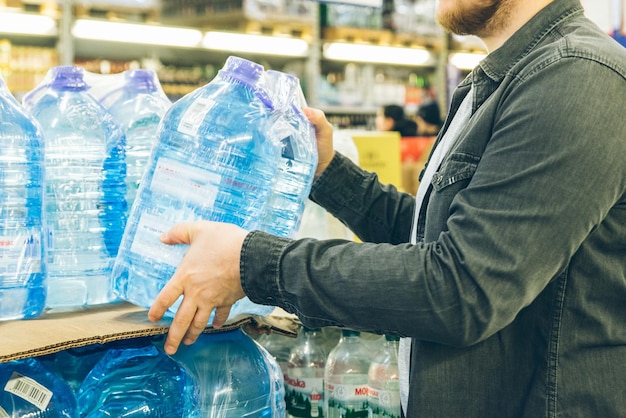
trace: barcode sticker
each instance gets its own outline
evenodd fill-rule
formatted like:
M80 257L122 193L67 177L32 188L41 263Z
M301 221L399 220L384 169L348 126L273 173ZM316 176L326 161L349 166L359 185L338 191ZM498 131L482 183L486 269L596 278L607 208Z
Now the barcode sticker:
M10 418L9 414L0 406L0 418Z
M205 98L198 98L190 105L182 116L178 128L179 132L194 136L196 135L207 114L213 106L215 102L214 100Z
M15 395L20 397L36 406L42 411L46 409L53 395L52 391L51 391L33 379L22 375L16 372L13 372L9 380L5 386L4 390Z

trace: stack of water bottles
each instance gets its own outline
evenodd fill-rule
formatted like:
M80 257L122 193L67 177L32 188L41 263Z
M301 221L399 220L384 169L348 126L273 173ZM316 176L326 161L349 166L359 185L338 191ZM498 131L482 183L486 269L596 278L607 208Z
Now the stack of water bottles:
M285 417L284 382L278 365L266 350L239 329L211 334L202 334L196 344L182 347L175 357L167 356L162 349L163 338L147 337L113 343L76 348L45 356L0 363L0 416L13 418L32 417L96 418L100 417L153 418L194 418L207 417L232 418L255 417L280 418Z
M229 57L215 79L174 103L160 123L147 167L139 187L113 269L114 291L124 299L140 306L149 307L181 261L186 250L186 245L169 246L161 243L158 237L176 223L203 220L228 222L246 229L258 229L284 236L292 236L297 228L311 184L317 161L317 155L313 127L301 112L303 101L297 79L282 73L267 71L259 64L237 57ZM257 305L245 298L235 304L230 313L231 318L240 314L269 315L274 307ZM178 308L179 300L167 313L172 316Z

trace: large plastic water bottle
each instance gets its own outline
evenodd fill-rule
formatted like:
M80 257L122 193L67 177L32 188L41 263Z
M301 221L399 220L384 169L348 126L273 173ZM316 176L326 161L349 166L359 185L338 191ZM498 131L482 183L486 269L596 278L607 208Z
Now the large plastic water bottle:
M125 139L122 131L105 108L88 93L89 87L84 79L84 69L76 66L59 66L50 69L43 83L24 97L24 103L41 125L44 133L45 151L46 208L48 293L46 305L51 308L63 308L107 303L116 299L111 284L111 270L126 222Z
M198 383L200 391L202 417L238 418L254 417L281 418L285 417L284 385L279 366L266 350L239 329L227 331L201 334L194 344L187 346L181 346L174 356L195 378Z
M38 316L44 310L46 293L42 219L43 171L44 154L42 133L35 119L27 113L7 89L4 80L0 78L0 320L30 318Z
M126 137L126 158L127 168L126 177L127 193L126 197L129 210L134 201L140 181L145 171L152 146L155 142L158 125L172 103L165 94L154 71L145 69L126 70L123 74L124 80L121 86L100 99L104 106L108 109L124 132Z
M265 84L275 109L280 115L276 124L280 126L281 139L281 157L278 163L278 168L262 221L261 230L283 237L292 237L300 227L304 206L309 194L318 159L314 127L308 120L301 110L306 103L298 80L295 76L274 70L268 70L264 76Z
M368 372L368 406L370 418L386 417L391 418L401 418L401 408L399 388L398 361L398 351L399 337L386 335L382 346L375 354Z
M77 401L72 390L62 378L50 371L34 358L28 358L8 362L0 363L0 417L7 418L78 418L77 409Z
M131 212L113 271L115 291L124 299L140 306L149 307L181 261L186 250L186 245L164 245L158 237L176 223L203 219L232 223L251 230L258 226L275 172L279 149L272 132L271 104L257 84L264 70L262 66L237 57L230 57L213 81L177 100L162 119L148 165ZM254 304L245 297L231 309L231 317L244 313L268 315L274 308ZM179 306L178 301L166 314L173 315Z
M137 347L111 348L93 368L84 380L77 394L78 408L81 418L121 417L130 418L160 418L171 417L192 418L199 417L199 396L198 387L193 378L182 366L152 344L148 343Z
M324 373L327 354L321 341L321 330L317 328L309 328L303 327L300 332L298 342L291 352L288 364L288 368L285 379L286 383L286 396L288 418L303 417L324 417Z
M327 418L335 418L344 417L348 412L350 416L367 417L368 413L368 374L371 358L369 347L361 340L360 332L349 330L342 330L342 336L338 343L329 354L325 367L324 381L325 387L324 393L325 411Z

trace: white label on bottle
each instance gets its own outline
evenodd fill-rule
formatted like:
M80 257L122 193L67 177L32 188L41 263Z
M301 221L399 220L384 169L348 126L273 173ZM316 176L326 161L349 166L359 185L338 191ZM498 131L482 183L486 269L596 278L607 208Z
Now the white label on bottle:
M135 236L131 245L130 251L143 257L165 264L175 267L180 263L188 246L186 245L168 245L161 243L159 236L163 233L170 229L173 224L167 222L161 217L145 213L141 213Z
M9 414L0 406L0 418L10 418Z
M42 411L46 409L53 395L52 391L51 391L33 379L22 375L14 371L6 384L4 390L17 396L33 404Z
M285 374L285 381L287 385L286 392L286 400L288 400L287 411L290 415L300 417L317 417L323 414L323 378L319 377L304 377L292 378ZM293 374L300 375L306 373L309 369L304 369L304 372L297 372Z
M192 203L204 207L210 207L213 203L218 191L218 186L221 180L221 176L211 172L195 167L190 166L168 158L162 157L158 159L150 186L151 192L167 195L181 202Z
M179 132L193 136L196 135L207 114L216 102L214 100L206 98L198 98L190 105L182 116L178 128Z
M348 411L359 412L368 410L367 401L368 397L367 393L368 389L367 384L358 385L350 384L325 383L325 395L327 398L329 417L338 416L342 416ZM367 376L365 375L362 377L367 381Z
M29 274L41 272L41 248L40 237L36 230L13 236L0 236L0 274Z
M400 418L401 414L400 397L399 390L379 390L368 386L368 407L370 412L369 417L372 418L384 417L389 418Z

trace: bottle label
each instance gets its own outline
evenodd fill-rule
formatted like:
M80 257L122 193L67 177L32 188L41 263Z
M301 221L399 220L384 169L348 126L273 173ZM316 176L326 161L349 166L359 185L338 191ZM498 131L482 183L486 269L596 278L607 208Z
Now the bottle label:
M198 98L190 105L182 116L178 128L179 132L193 136L196 135L206 116L215 103L215 100L207 98Z
M202 207L208 207L212 206L218 191L218 186L222 180L220 175L167 158L163 157L158 159L150 186L151 192L166 195L181 202L190 203Z
M53 395L53 393L44 386L40 384L35 380L15 372L14 371L6 384L4 390L21 398L34 405L42 411L46 409Z
M11 418L9 414L0 406L0 418Z
M369 418L401 418L401 409L399 389L397 390L379 390L368 386L368 400Z
M290 416L310 418L315 417L323 417L323 378L319 377L304 377L292 378L285 374L285 381L287 386L285 395L287 412ZM298 375L304 374L310 369L305 369L301 372L292 373Z
M41 259L42 255L41 248L40 237L36 230L32 230L15 236L0 236L0 274L29 274L41 272Z
M166 245L161 243L159 237L162 233L166 232L173 225L163 221L162 217L146 213L142 213L140 216L135 236L131 245L130 251L138 255L155 261L164 264L176 267L182 259L188 246L174 245Z
M358 385L350 384L325 383L328 410L328 418L336 418L349 416L358 418L359 417L366 418L368 415L368 389L367 384ZM367 376L363 375L363 380L367 381Z

